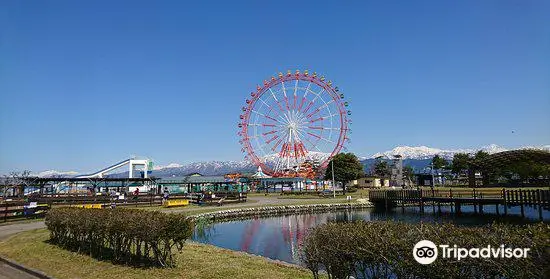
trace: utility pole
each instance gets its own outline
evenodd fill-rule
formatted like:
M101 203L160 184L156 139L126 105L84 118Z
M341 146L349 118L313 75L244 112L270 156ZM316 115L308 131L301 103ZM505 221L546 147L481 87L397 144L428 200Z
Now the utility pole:
M333 162L334 158L334 156L332 160L331 159L332 174L333 190L333 198L335 198L335 189L336 185L335 183L334 168L334 164L333 166L334 160Z
M432 161L431 165L431 169L432 183L431 187L432 189L433 190L435 186L434 171L434 165Z

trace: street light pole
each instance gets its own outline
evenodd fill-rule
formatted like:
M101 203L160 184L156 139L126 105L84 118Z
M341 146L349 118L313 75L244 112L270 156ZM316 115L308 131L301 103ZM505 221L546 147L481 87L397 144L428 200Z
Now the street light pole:
M432 183L431 188L433 189L435 185L434 172L434 165L432 161L431 165L431 169Z
M331 160L332 174L333 190L333 198L335 198L335 186L336 188L335 180L334 171L334 167L333 163L334 163L333 159Z

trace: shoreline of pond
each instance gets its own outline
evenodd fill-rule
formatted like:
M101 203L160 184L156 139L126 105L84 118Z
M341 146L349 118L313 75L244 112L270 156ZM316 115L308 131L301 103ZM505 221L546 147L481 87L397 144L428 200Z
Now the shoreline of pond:
M242 208L223 210L213 212L203 213L189 216L195 220L205 220L215 222L238 220L260 217L270 217L284 215L288 215L304 213L320 213L329 211L350 210L370 208L374 208L373 204L369 202L363 202L359 203L356 202L352 203L319 204L297 205L291 205L269 206L246 208Z

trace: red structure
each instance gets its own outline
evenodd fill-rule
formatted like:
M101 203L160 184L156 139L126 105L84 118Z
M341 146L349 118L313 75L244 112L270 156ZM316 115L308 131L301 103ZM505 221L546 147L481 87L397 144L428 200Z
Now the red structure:
M306 70L302 73L298 70L294 73L288 72L264 81L262 86L258 85L255 91L250 94L240 116L239 131L240 141L245 158L262 167L263 171L272 176L311 176L312 167L318 170L326 167L330 159L341 150L348 139L351 112L347 108L349 103L344 101L344 94L340 93L338 87L334 87L331 81L326 81L325 77L319 77L316 73L310 74Z

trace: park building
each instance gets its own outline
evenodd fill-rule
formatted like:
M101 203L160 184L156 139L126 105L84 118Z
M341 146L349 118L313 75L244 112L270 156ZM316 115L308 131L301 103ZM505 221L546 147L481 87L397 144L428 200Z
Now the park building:
M171 193L183 193L181 194L197 192L248 192L249 179L246 177L234 177L230 175L217 175L205 176L198 173L193 173L191 174L179 177L175 177L163 178L157 182L159 189L167 190Z
M382 188L389 187L390 185L390 180L389 178L385 178L378 176L367 176L362 178L351 181L348 186L352 186L360 188Z

